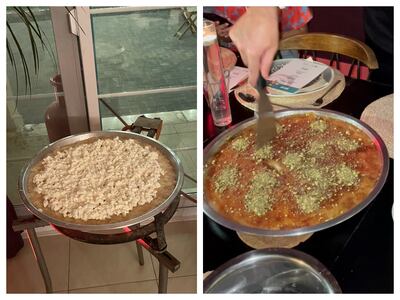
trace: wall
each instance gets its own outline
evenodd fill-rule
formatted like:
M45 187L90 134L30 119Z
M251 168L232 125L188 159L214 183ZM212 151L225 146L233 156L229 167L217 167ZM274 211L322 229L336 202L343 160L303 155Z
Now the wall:
M318 32L335 33L344 35L358 39L364 42L363 14L363 7L312 7L314 17L309 24L309 32Z

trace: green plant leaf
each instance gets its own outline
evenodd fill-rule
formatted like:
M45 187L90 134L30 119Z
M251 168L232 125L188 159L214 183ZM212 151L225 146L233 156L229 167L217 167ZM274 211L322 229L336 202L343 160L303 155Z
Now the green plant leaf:
M19 89L18 71L17 68L13 52L8 40L6 41L7 51L7 52L14 70L14 73L16 81L16 88L18 92ZM17 91L16 100L14 110L14 114L17 109L19 97L18 99L18 93Z
M15 61L14 55L12 49L8 40L6 42L7 51L9 58L14 70L14 72L16 79L16 84L17 92L19 88L18 72L17 67ZM18 101L18 92L17 94L17 100L15 101Z
M43 50L47 52L52 59L54 65L54 69L58 70L57 62L50 42L44 31L41 28L34 13L30 7L11 7L11 10L13 10L25 26L31 46L33 61L34 72L37 76L40 66L40 62L38 45L40 44ZM12 37L13 43L12 45L9 41L7 36L7 52L16 74L16 79L17 91L16 95L18 100L19 88L17 59L19 56L24 74L25 84L25 95L29 89L30 96L32 91L31 78L32 78L24 52L18 40L18 36L13 31L11 25L7 21L7 27ZM18 55L14 55L13 48L16 48Z
M23 67L25 82L25 94L27 94L27 90L29 87L29 93L31 96L31 84L29 68L26 61L24 53L20 45L18 40L13 31L9 23L7 21L7 27L11 35L19 53L21 61Z
M31 43L31 46L33 57L34 66L35 74L37 74L39 69L39 55L36 43L35 37L36 35L39 39L43 47L44 43L41 36L40 30L38 31L35 29L28 18L28 14L26 12L23 8L15 8L15 9L20 16L20 17L25 24L28 32L29 39Z
M26 7L36 27L36 29L38 33L38 37L39 37L41 41L42 49L45 49L51 57L53 62L54 67L58 72L58 67L56 59L54 53L53 49L51 48L51 44L44 30L42 30L38 23L36 18L33 12L30 8L31 7Z

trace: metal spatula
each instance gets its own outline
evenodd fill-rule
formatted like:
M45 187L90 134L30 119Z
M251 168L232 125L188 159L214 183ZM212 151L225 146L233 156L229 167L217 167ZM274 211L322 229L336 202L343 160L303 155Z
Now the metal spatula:
M275 137L276 133L276 120L273 112L273 108L271 103L265 91L266 84L265 80L260 73L256 87L259 94L258 109L258 116L256 132L256 150L262 147Z

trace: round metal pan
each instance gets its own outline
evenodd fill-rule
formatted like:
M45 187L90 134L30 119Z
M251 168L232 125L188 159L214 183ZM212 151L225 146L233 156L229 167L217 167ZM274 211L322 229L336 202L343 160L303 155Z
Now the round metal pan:
M69 136L59 140L43 148L22 170L19 179L19 193L26 207L35 215L39 218L50 223L61 227L83 231L104 231L122 228L128 226L140 223L154 216L167 208L170 203L178 196L183 185L184 173L181 161L174 152L156 140L146 136L130 132L120 131L96 131L87 133ZM171 194L161 204L139 216L132 219L120 222L105 224L87 224L73 223L55 218L41 211L31 202L28 191L28 181L32 167L34 166L49 154L60 148L93 138L113 138L117 137L135 139L145 144L153 146L166 156L173 167L176 175L176 184Z
M204 197L204 210L207 216L221 225L233 230L256 235L275 236L295 236L319 231L336 225L350 218L359 212L364 208L377 196L384 184L388 175L389 159L387 149L383 141L377 133L369 126L360 120L345 114L333 111L322 109L289 109L275 112L276 119L278 118L308 113L313 113L319 116L328 117L340 120L352 125L363 131L374 143L378 149L382 164L381 174L375 186L368 196L355 207L340 215L335 218L320 224L292 229L284 230L272 230L247 226L225 218L218 213L209 203L205 194ZM218 153L221 147L226 141L240 132L244 129L256 123L256 118L250 118L237 124L221 134L212 141L204 150L204 165L213 158L216 153ZM204 176L207 176L205 171Z
M250 251L236 257L223 264L206 277L203 283L205 293L283 293L341 293L341 289L336 280L326 267L314 258L304 253L293 249L273 248Z

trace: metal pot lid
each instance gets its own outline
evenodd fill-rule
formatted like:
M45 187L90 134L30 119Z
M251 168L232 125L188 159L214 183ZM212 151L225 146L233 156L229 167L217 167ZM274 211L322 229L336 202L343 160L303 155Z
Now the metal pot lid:
M179 194L183 185L184 175L183 167L179 158L174 152L164 145L154 139L140 134L123 131L95 131L92 132L68 136L48 145L38 152L36 156L30 160L26 166L22 169L19 180L19 193L25 205L34 215L43 220L60 227L88 232L105 231L117 229L141 223L151 218L166 209L169 205ZM53 217L43 212L31 202L28 190L28 182L31 170L35 165L45 157L57 149L66 146L92 138L109 138L118 137L136 139L146 144L153 146L163 154L164 154L173 167L176 175L176 183L174 188L170 195L157 206L134 218L124 221L106 224L90 224L70 222Z
M210 274L204 281L204 292L207 293L341 293L341 289L336 280L326 267L313 257L297 250L280 248L268 248L270 249L253 250L236 257L222 265Z
M206 215L219 224L232 230L256 235L275 236L296 236L319 231L336 225L352 217L366 207L378 194L384 185L388 174L389 166L389 158L387 149L381 137L369 126L360 120L346 114L334 111L323 109L288 109L274 112L277 118L308 113L313 113L319 116L329 117L343 121L356 127L365 133L374 143L378 149L382 164L381 174L375 186L367 197L356 206L340 215L326 222L306 227L291 229L274 230L247 226L226 218L219 214L208 202L206 195L204 195L203 207ZM214 156L225 143L228 140L246 128L256 123L257 118L250 118L239 123L222 133L211 142L204 150L204 165L214 157Z

